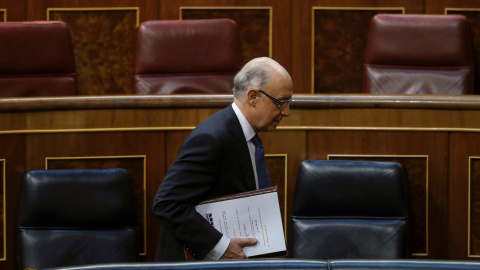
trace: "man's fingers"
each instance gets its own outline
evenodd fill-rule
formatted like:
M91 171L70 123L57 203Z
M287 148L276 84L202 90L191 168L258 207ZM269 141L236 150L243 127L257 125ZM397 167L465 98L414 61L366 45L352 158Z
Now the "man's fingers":
M230 243L227 249L220 259L247 259L247 257L244 253L242 249L247 246L252 246L256 245L258 239L254 238L230 238Z
M257 241L257 239L255 238L239 238L239 244L242 248L248 246L252 246L256 245Z

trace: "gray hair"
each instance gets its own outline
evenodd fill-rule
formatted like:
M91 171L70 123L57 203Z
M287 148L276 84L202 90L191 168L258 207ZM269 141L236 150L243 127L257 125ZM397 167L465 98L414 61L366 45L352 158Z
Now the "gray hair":
M261 62L250 68L244 68L239 72L238 72L234 78L234 83L233 92L235 98L240 98L246 95L247 90L251 87L258 89L262 87L267 84L267 83L270 78L269 73L267 70L268 64L262 63Z

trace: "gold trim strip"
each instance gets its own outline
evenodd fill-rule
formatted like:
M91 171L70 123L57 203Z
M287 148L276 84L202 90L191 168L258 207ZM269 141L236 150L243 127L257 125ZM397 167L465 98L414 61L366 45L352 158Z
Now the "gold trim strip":
M391 157L406 158L404 157L413 158L426 158L428 162L428 155L364 155L346 154L327 154L327 161L330 156L335 157ZM428 167L427 168L428 170Z
M285 167L284 173L285 177L284 181L285 189L284 208L284 232L286 244L288 244L287 229L288 222L287 215L288 210L287 203L287 199L288 193L287 195L288 185L288 177L287 172L288 174L288 167L287 169L288 163L288 154L265 154L265 157L284 157L285 163L284 165Z
M447 15L448 15L448 11L480 11L480 8L445 8L444 10L444 14Z
M312 7L311 20L311 30L312 28L311 37L311 56L312 54L311 63L311 90L310 94L315 94L315 84L314 86L315 78L315 68L314 64L315 58L315 11L318 10L366 10L364 11L371 10L401 10L403 15L405 12L405 7L322 7L314 6Z
M96 8L47 8L47 21L50 21L50 12L53 11L74 11L72 12L81 11L128 11L128 10L137 12L136 13L136 27L140 26L139 25L140 17L140 8L138 7L100 7Z
M182 11L188 9L204 9L202 10L211 9L215 9L220 10L218 9L229 10L238 10L243 9L248 10L248 9L252 10L256 10L263 9L269 10L269 57L272 58L273 52L273 11L272 13L273 8L270 6L257 6L253 7L247 6L234 6L236 7L231 6L227 7L217 6L203 6L199 7L191 6L180 6L179 9L179 19L182 20L183 16Z
M127 132L142 131L187 131L192 130L196 127L133 127L131 128L91 128L69 129L53 129L49 130L45 129L31 130L10 130L0 131L0 134L35 134L40 133L38 134L53 133L63 133L86 132L116 132L123 131Z
M116 159L139 158L143 158L143 190L144 218L143 216L144 222L144 236L143 234L144 242L143 253L139 253L140 256L147 256L147 221L146 219L147 215L147 211L146 196L147 198L146 189L146 168L147 162L146 164L147 155L128 155L124 156L85 156L63 157L45 157L45 169L48 169L48 160L69 160L92 159Z
M312 27L311 36L311 89L310 93L311 95L315 94L314 82L315 80L315 61L314 63L315 57L315 9L316 11L315 7L312 7L311 16L311 29Z
M429 180L428 182L429 176L429 168L428 164L429 164L428 158L429 160L429 155L358 155L338 154L327 154L327 160L330 160L330 157L378 157L407 158L425 158L426 162L426 200L425 204L426 208L426 218L425 216L426 222L425 230L426 244L426 253L412 253L412 256L428 256L429 247L428 243L429 235L428 227L429 213L429 203L428 205L429 196L428 192L429 188Z
M472 170L471 166L473 158L474 159L480 159L480 156L469 156L468 171L468 203L467 211L468 211L467 215L468 219L467 223L468 227L467 234L467 258L480 258L480 254L474 255L476 254L471 254L471 240L470 242L471 236L471 191L472 193L471 186L471 180L472 182L471 176Z
M7 22L7 9L0 9L0 12L4 12L4 15L3 22Z
M233 9L231 10L238 9L272 9L272 7L270 6L181 6L179 7L180 15L180 19L182 19L181 14L182 16L181 10L184 9Z
M146 159L146 155L127 155L123 156L78 156L58 157L46 157L45 160L45 169L48 170L48 161L51 160L69 160L88 159L104 159L123 158L125 159L130 158L141 158Z
M445 128L423 127L335 127L313 126L292 126L290 127L277 127L277 130L289 130L289 131L293 130L316 131L320 130L337 131L409 131L422 132L420 131L437 132L480 132L480 128Z
M313 126L287 126L285 127L277 127L277 131L401 131L424 132L469 132L473 133L480 132L480 128L436 128L404 127L335 127ZM4 130L0 130L0 135L11 134L35 134L58 133L90 132L118 132L123 131L127 132L144 131L190 131L194 129L194 126L187 126L183 127L141 127L119 128L89 128L67 129L48 129Z
M6 235L7 230L6 229L7 225L6 218L7 214L6 199L6 159L0 159L0 162L2 162L3 174L2 173L3 179L3 213L4 217L3 232L3 251L4 251L2 256L0 259L0 261L6 261L7 259L7 255L6 257L7 251L7 242L6 238L7 234Z
M480 257L480 256L470 254L471 244L470 238L471 236L471 224L470 226L471 221L471 217L470 213L471 209L471 167L472 159L476 157L469 156L468 169L468 195L467 200L468 198L467 205L467 228L468 226L467 233L467 258L476 257Z
M336 6L328 7L324 7L314 6L313 9L318 10L400 10L404 13L403 14L405 13L405 8L403 7L334 7Z

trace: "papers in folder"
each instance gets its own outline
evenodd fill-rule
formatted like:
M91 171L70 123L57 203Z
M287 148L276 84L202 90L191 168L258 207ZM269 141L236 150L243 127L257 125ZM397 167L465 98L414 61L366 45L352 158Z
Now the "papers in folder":
M270 254L286 252L285 240L277 192L276 187L236 194L206 201L196 206L196 210L202 215L220 232L230 238L242 238L249 237L258 239L256 246L243 248L244 252L248 257Z

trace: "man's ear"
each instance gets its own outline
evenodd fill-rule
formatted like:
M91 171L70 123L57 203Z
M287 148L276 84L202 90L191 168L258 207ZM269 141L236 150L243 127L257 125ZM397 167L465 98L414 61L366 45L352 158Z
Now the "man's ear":
M247 91L247 100L249 105L254 106L256 105L257 100L256 100L258 96L258 92L256 90L252 89L251 89Z

